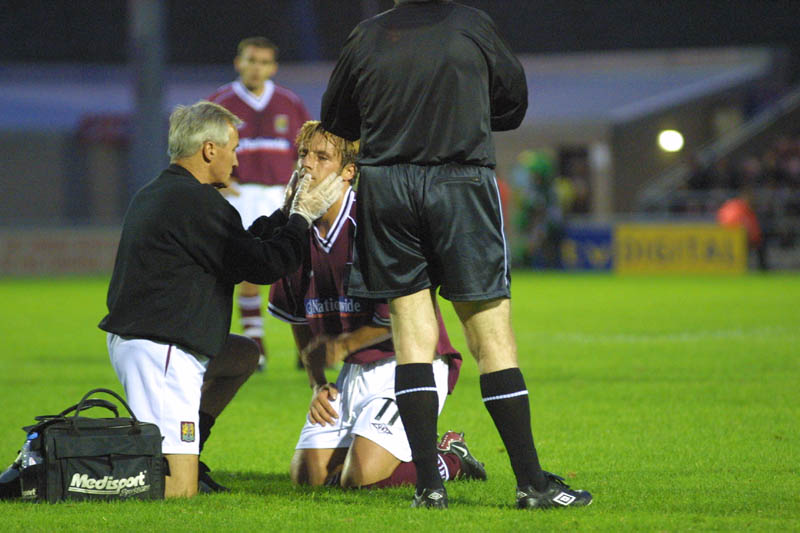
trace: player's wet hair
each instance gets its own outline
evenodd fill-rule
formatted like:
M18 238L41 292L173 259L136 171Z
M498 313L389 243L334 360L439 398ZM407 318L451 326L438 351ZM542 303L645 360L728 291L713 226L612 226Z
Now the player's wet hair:
M273 42L265 37L259 36L255 36L246 38L240 41L237 47L237 57L242 55L243 52L246 47L251 46L258 48L263 48L272 50L274 55L274 61L278 60L279 49Z
M309 146L314 135L318 133L322 135L333 145L335 150L341 157L341 167L343 168L349 164L356 164L359 148L359 141L348 141L328 131L323 128L320 121L307 121L302 126L295 140L295 145L299 148L303 146Z
M177 106L169 118L168 152L171 162L194 155L201 148L204 142L210 141L220 145L226 145L230 139L229 125L235 127L243 123L241 119L220 105L206 101L200 101L190 106Z

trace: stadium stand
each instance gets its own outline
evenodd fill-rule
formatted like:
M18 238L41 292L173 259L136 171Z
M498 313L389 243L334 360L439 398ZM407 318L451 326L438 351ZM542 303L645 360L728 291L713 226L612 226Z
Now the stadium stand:
M685 49L561 54L522 57L531 94L529 111L520 129L496 135L498 174L513 186L512 176L520 153L543 148L552 153L562 198L572 198L565 211L572 217L596 223L611 222L623 214L672 212L656 207L643 208L654 180L683 161L683 155L664 155L652 142L660 126L673 124L684 129L687 147L706 145L718 135L717 116L739 116L750 104L754 90L773 79L781 53L767 48L725 48L696 50ZM111 227L119 224L131 194L129 151L130 128L126 121L133 108L130 71L123 67L103 65L17 65L0 69L0 106L10 111L0 115L0 156L5 160L8 176L25 176L24 181L12 181L0 201L0 227ZM164 117L176 105L201 99L230 77L229 65L170 66L164 80ZM318 116L320 101L332 64L325 62L282 65L278 78L306 101L312 116ZM671 185L666 188L674 194L714 194Z
M800 130L797 125L800 114L800 86L789 91L778 101L760 112L738 128L706 145L689 156L687 160L654 179L638 198L638 210L642 215L674 219L713 219L717 210L729 199L747 195L759 220L771 268L800 268Z

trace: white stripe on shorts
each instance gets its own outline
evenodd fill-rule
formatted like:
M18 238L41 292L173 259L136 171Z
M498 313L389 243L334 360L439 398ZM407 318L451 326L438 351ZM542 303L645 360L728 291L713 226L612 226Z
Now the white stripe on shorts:
M501 235L503 240L504 254L504 263L505 285L509 286L510 282L509 275L508 256L507 245L504 227L503 213L502 210L503 206L499 188L496 177L494 177L493 181L496 191L498 199L498 204L500 208L500 215Z
M483 398L483 403L490 401L505 399L524 395L528 395L528 390L525 390L512 393Z
M421 387L394 392L396 397L402 395L415 392L424 392L422 391L439 392L435 386L429 387Z

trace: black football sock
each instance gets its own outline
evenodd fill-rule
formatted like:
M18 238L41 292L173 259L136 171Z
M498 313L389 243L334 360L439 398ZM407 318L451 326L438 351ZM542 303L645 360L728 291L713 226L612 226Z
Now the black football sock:
M438 411L438 396L431 363L416 363L396 366L395 394L398 410L403 423L412 452L412 458L417 470L417 493L426 488L435 489L444 487L438 469L438 452L436 446Z
M533 485L536 490L544 490L547 486L547 481L540 466L532 435L530 420L530 411L528 393L523 376L518 367L480 375L480 382L483 401L492 418L508 452L510 461L519 487Z
M215 422L215 417L214 417L207 413L199 410L199 451L202 452L205 443L209 437L211 429Z

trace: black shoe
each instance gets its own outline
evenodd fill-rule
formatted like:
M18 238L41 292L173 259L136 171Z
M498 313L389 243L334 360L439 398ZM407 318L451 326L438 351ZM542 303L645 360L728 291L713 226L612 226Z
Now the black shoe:
M413 508L429 508L446 509L448 506L448 502L447 493L444 487L440 489L423 489L422 493L420 494L415 491L411 506Z
M582 490L573 490L565 483L563 478L549 472L544 472L548 482L547 488L541 492L537 491L531 486L517 488L516 500L518 509L543 509L554 508L587 506L592 503L592 496L588 491Z
M486 481L487 475L483 463L479 462L470 452L465 441L463 432L458 433L453 431L449 431L444 434L436 448L442 453L451 453L455 455L459 458L461 465L461 469L453 479L460 480L475 480Z
M230 492L230 489L214 481L209 474L210 470L204 462L200 461L198 465L198 491L201 493Z

